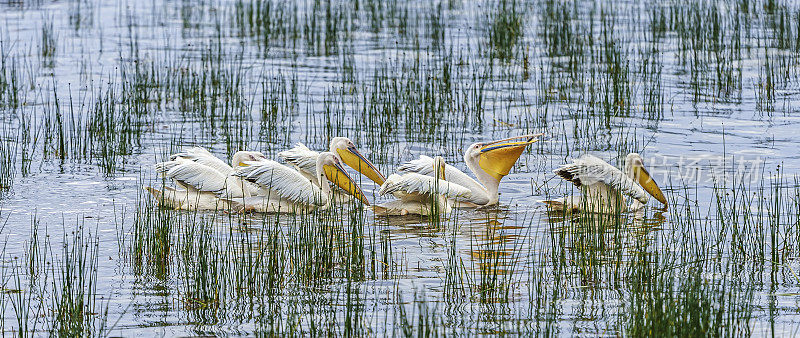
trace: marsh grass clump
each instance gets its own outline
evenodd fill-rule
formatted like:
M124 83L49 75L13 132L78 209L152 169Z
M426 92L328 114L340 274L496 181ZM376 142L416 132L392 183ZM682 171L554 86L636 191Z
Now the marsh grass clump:
M98 238L95 232L85 229L85 224L79 220L73 231L64 230L62 251L55 251L47 228L35 214L31 217L30 238L20 248L20 253L6 244L2 249L3 262L8 262L0 268L0 275L4 276L0 303L3 307L5 319L10 314L14 315L14 320L2 324L3 329L24 336L34 335L46 332L53 335L76 335L98 337L104 336L108 329L108 307L102 303L103 297L98 289ZM10 305L11 314L6 306ZM8 231L4 226L2 232Z
M537 27L541 40L545 45L546 54L551 58L568 57L568 69L573 77L577 76L584 71L584 51L592 46L592 31L587 28L592 26L594 18L590 15L583 18L578 10L577 2L548 0L541 3L540 16L540 27Z
M106 6L94 0L39 1L1 5L0 16L7 23L0 44L0 234L9 236L0 260L0 331L21 335L114 335L105 320L127 310L103 305L103 294L123 295L136 313L124 317L123 329L152 334L303 336L574 335L740 336L797 331L792 320L799 246L800 180L790 171L766 169L756 181L721 176L706 182L685 179L684 163L665 162L658 168L671 178L668 213L648 206L641 214L603 215L547 212L537 199L581 192L552 179L552 169L584 152L597 152L619 163L629 151L663 155L719 151L718 126L736 126L735 143L720 146L738 154L762 148L779 153L792 148L793 107L800 75L800 10L794 2L769 0L637 2L601 1L449 1L309 0L153 1L131 6ZM349 204L301 215L238 214L227 211L191 212L161 208L139 188L149 177L153 164L188 146L205 146L224 158L239 150L259 150L271 156L299 141L321 151L334 136L349 136L384 173L421 154L441 155L464 171L463 150L473 142L546 130L548 138L529 148L503 183L500 206L396 219L371 217L371 211ZM89 231L80 219L61 236L43 221L88 206L96 196L99 226ZM30 203L47 203L47 215L31 217L30 241L24 241ZM108 251L108 222L115 223L119 259L105 259ZM24 190L69 181L40 195ZM722 155L723 176L738 173ZM87 201L69 204L72 190ZM785 168L798 166L791 157Z
M472 278L474 285L471 293L477 302L484 304L506 304L513 301L513 294L519 282L514 279L520 276L515 273L516 265L522 252L518 242L510 241L514 237L491 225L502 224L495 215L487 214L485 222L479 224L487 224L484 233L477 236L484 244L479 246L471 245L471 254L474 260L471 264L478 265L471 270L478 272Z
M286 78L280 75L264 80L261 87L260 128L259 139L270 147L274 147L278 149L289 147L290 143L289 135L292 127L291 123L294 117L299 114L299 106L298 79L294 77L290 78Z
M0 197L2 192L11 188L14 177L16 173L16 168L17 158L16 153L17 149L15 139L10 139L4 135L0 134Z
M105 93L100 92L87 123L86 130L89 136L93 157L99 160L99 165L103 170L105 174L111 176L120 168L123 161L123 156L132 154L134 147L138 146L142 135L145 122L144 116L133 109L131 105L117 105L118 97L115 93L114 88L108 88ZM130 93L124 93L123 101L129 98Z
M74 335L93 336L102 336L105 329L106 319L108 315L108 308L104 309L98 299L97 285L98 247L98 239L87 232L83 232L82 225L71 240L71 244L64 246L61 258L61 264L53 281L53 289L55 293L51 307L53 319L53 326L49 331L54 334L64 336ZM69 243L70 239L64 237L65 242Z
M40 43L40 55L43 65L49 68L53 68L54 66L58 38L53 27L53 17L49 16L45 16L42 20L41 36Z
M67 3L69 4L68 15L68 20L73 30L78 31L85 28L89 28L94 26L94 20L96 9L96 3L90 0L71 0Z
M181 224L181 215L159 207L150 201L149 196L143 196L140 192L139 199L139 205L134 216L133 225L130 238L122 237L121 245L130 246L127 255L131 267L136 275L151 276L159 280L166 280L170 275L172 264L171 260L174 253L174 234L176 226Z
M20 67L16 59L13 55L11 50L6 50L7 46L0 38L0 107L12 109L19 107L20 103L20 95L22 84L20 77Z
M489 57L495 59L506 60L514 57L514 50L518 42L524 37L524 25L525 9L522 4L518 4L516 0L502 0L490 9L488 16L488 33Z
M266 56L272 47L286 48L293 50L299 47L297 42L302 33L299 22L297 5L291 5L278 1L250 1L238 0L233 4L232 17L232 26L233 33L240 37L249 37L253 38L262 56Z
M135 215L130 238L123 240L132 269L142 281L153 280L163 283L177 282L176 307L196 329L214 333L227 323L252 323L258 332L286 333L333 332L361 332L362 308L358 283L382 273L374 259L377 242L375 235L364 233L366 219L362 211L354 205L345 205L342 210L320 211L305 215L243 215L195 212L178 212L159 208L149 201L149 196L142 197ZM341 283L349 286L332 293L326 302L309 296L308 288L330 288ZM334 315L340 302L350 309L352 316L343 320Z
M351 34L350 30L353 26L352 19L354 15L353 5L345 1L317 1L296 3L290 4L278 1L251 1L237 0L230 11L232 19L231 31L234 36L250 39L257 47L262 57L267 57L270 52L280 54L284 53L295 54L304 52L308 55L339 55L341 41L349 39Z
M632 336L652 334L680 336L711 333L717 335L749 336L753 333L749 323L753 318L753 290L744 283L727 277L720 281L707 281L702 278L700 268L684 268L681 272L668 270L643 272L641 283L632 283L630 304L626 314L625 331Z

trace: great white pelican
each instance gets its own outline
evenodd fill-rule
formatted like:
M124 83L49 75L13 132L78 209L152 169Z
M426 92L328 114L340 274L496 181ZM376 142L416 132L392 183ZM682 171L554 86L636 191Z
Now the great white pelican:
M366 176L380 186L385 180L384 175L365 157L358 150L354 143L349 139L345 137L334 137L329 144L329 151L342 162ZM298 143L294 148L284 151L278 153L278 156L288 163L292 164L301 174L319 185L316 173L316 161L320 153L309 149L303 143Z
M374 206L373 209L376 215L403 215L414 214L426 216L439 213L443 214L450 213L452 206L452 201L467 198L472 194L468 188L447 181L445 176L446 164L442 157L438 156L433 159L432 169L436 176L428 176L413 172L401 174L391 174L380 188L380 195L392 194L399 199Z
M527 146L538 141L537 137L544 134L535 134L515 137L489 142L474 143L464 152L464 161L467 167L472 171L476 178L474 179L452 165L446 164L444 171L445 181L467 188L470 192L469 196L459 199L454 205L462 207L488 206L497 204L499 200L499 183L510 171ZM434 159L424 155L415 160L410 161L401 165L397 171L407 173L416 173L431 176L435 175Z
M580 157L554 171L555 174L581 188L582 193L578 196L570 196L543 202L555 210L584 211L588 212L612 214L627 211L638 211L646 204L651 196L660 202L666 207L668 203L663 193L645 168L641 156L636 153L631 153L626 156L624 172L618 169L599 158L588 154ZM633 203L627 207L623 194L633 198Z
M270 191L267 195L247 197L243 199L236 199L228 201L232 204L233 208L242 211L252 211L266 213L300 213L330 208L333 203L333 195L329 182L334 184L366 205L370 204L360 188L343 167L340 160L333 153L323 152L316 158L315 173L319 185L315 184L298 171L272 160L248 161L245 166L238 168L233 175L240 177L245 180L256 184L263 189Z
M162 205L176 209L187 210L214 210L227 208L227 204L217 198L242 198L258 194L263 192L256 186L243 181L237 177L232 175L235 169L241 166L244 162L265 159L264 155L259 152L245 151L239 151L232 156L232 165L227 164L201 147L188 148L182 153L172 155L170 161L156 163L156 171L165 177L174 181L178 188L166 187L162 190L151 187L145 187Z

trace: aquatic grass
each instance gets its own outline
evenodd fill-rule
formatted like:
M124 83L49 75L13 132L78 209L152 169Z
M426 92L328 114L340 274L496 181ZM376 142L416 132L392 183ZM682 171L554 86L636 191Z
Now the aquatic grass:
M19 336L32 336L46 332L54 335L75 334L87 336L104 336L110 327L108 321L108 306L101 303L103 298L97 290L98 248L97 238L78 220L73 231L68 234L65 228L64 235L65 241L61 251L54 251L52 241L47 226L41 223L39 217L35 215L30 218L30 238L24 244L21 256L9 256L19 254L6 244L1 248L4 265L0 268L3 281L1 298L5 317L9 304L14 317L14 322L3 322L3 329ZM6 234L7 228L3 227L2 232Z
M365 223L363 212L348 205L344 212L328 211L304 215L255 215L251 217L229 214L172 211L155 207L146 196L140 195L143 199L137 210L133 227L133 240L129 242L131 263L136 273L166 281L178 279L179 308L186 312L188 321L195 323L198 330L207 331L231 321L254 321L263 332L295 332L296 328L277 315L287 309L295 311L284 303L284 289L299 282L303 285L321 287L339 279L358 281L365 279L367 252L363 243L367 239L360 234ZM304 325L300 332L313 331L314 323L303 320ZM372 269L371 275L379 273L377 269ZM351 330L358 330L357 325L352 325ZM370 241L377 242L373 234Z
M41 37L39 46L40 50L39 56L41 57L41 62L43 66L50 68L54 68L55 57L57 49L57 43L58 37L57 37L53 27L53 16L43 16L42 20Z
M83 225L79 225L78 232L73 235L71 244L64 247L61 258L61 264L54 279L52 288L55 292L51 303L53 327L50 328L50 333L58 335L73 335L102 336L105 328L105 324L108 313L108 308L103 309L102 304L98 303L97 282L98 249L97 238L92 236L90 232L83 233ZM65 244L71 240L65 237Z
M68 15L68 21L73 30L77 31L90 28L94 26L94 21L96 10L96 3L89 0L71 0L67 3L69 4Z
M133 228L129 230L131 237L125 236L121 237L121 244L128 249L127 255L130 266L135 274L143 276L151 276L160 280L165 280L170 275L171 258L174 253L173 245L174 240L173 235L177 226L181 224L181 215L159 207L147 196L141 191L138 196L139 204L133 217Z
M524 23L525 11L523 4L517 4L516 0L502 0L492 6L487 14L488 26L487 31L489 48L488 53L489 57L504 60L514 57L514 50L517 44L524 36Z
M274 49L278 49L282 52L297 53L304 52L309 55L338 55L341 38L347 40L350 34L349 30L352 26L353 8L345 1L318 1L289 4L277 1L249 1L237 0L232 6L230 13L232 25L231 30L236 36L251 39L258 49L260 54L265 57Z
M16 140L4 135L0 136L0 192L8 190L12 187L13 180L16 173L17 153Z
M532 180L530 186L509 184L498 210L460 211L450 218L413 219L413 226L371 217L369 211L334 210L306 215L237 215L160 209L145 194L124 204L134 217L115 221L122 253L123 291L134 290L137 316L126 323L135 326L156 312L177 331L198 334L330 335L617 334L694 334L748 335L765 326L791 329L791 309L783 306L797 280L792 270L799 247L797 232L797 183L790 168L758 183L676 184L668 190L671 206L667 215L648 208L644 218L548 215L533 200L570 191L547 177L554 166L586 151L599 152L617 162L629 151L666 153L685 149L673 143L675 128L689 122L712 138L716 119L748 120L751 109L773 130L784 130L797 79L797 7L789 1L635 3L562 1L490 3L473 18L468 2L308 1L297 3L243 1L156 3L110 10L116 17L83 26L85 15L106 15L108 9L77 0L62 4L70 18L48 18L57 44L52 72L22 56L40 57L40 21L31 30L30 47L4 35L0 79L0 175L9 189L2 202L21 203L16 182L29 183L51 174L87 176L86 163L110 186L107 197L124 200L143 180L125 184L128 175L148 176L149 164L185 146L202 145L227 155L242 148L273 154L299 140L323 150L332 136L349 136L387 174L396 164L422 154L441 154L460 167L464 146L476 141L531 131L548 131L548 139L531 148L514 171ZM3 269L4 292L0 300L11 320L1 321L4 330L49 332L51 316L40 317L54 302L53 282L29 288L27 278L48 265L41 257L21 259L17 270ZM78 328L79 297L58 294L65 331ZM735 147L785 147L785 139L766 136L738 139ZM715 151L715 141L696 143L691 148ZM99 46L98 59L86 57L82 48ZM80 81L66 75L78 64ZM35 251L48 245L30 243L23 250ZM10 4L9 11L30 6Z
M13 53L13 49L6 49L11 47L7 45L6 39L0 39L0 107L13 109L19 107L22 87L21 76L17 59Z

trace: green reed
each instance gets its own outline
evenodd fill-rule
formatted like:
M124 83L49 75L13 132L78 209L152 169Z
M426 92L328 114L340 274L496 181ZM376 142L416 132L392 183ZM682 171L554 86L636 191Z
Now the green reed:
M39 46L40 50L39 56L41 57L42 63L45 67L52 68L54 65L54 59L56 54L58 37L57 37L53 27L53 18L45 16L42 19L41 37Z
M525 13L524 3L519 4L514 0L503 0L492 7L487 16L488 23L487 34L488 32L489 57L504 60L514 57L514 50L517 43L524 37Z
M20 94L22 86L18 61L12 52L14 51L6 48L12 48L2 41L6 39L0 39L0 107L9 108L15 108L19 106L20 102Z
M21 256L10 257L11 249L7 244L3 246L2 257L10 263L3 266L0 273L4 277L0 304L4 310L4 316L8 315L8 305L15 318L13 322L3 323L3 329L18 336L34 336L45 332L54 335L104 336L110 327L108 320L108 306L101 303L103 298L97 289L98 270L98 238L79 220L73 231L67 234L65 228L63 237L64 243L61 250L54 250L47 227L40 222L37 216L31 216L30 240L26 241ZM15 250L13 255L19 255Z

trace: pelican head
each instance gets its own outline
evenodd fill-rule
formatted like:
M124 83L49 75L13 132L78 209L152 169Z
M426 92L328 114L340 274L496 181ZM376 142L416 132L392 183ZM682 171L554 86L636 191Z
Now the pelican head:
M330 143L330 152L334 154L343 162L360 173L366 176L379 185L383 184L386 178L375 166L358 151L354 143L349 139L345 137L334 137Z
M645 191L666 206L668 203L663 193L645 168L641 156L637 153L631 153L627 155L625 163L625 174L629 177L640 184Z
M233 155L232 160L232 166L235 168L240 167L247 166L246 162L251 161L257 161L261 160L266 159L266 156L260 152L250 151L238 151Z
M324 152L320 154L317 162L319 178L321 183L327 181L332 182L344 191L360 200L360 201L366 205L370 205L369 201L364 195L361 189L355 181L354 181L343 167L339 158L330 152ZM323 186L327 186L327 184L323 184Z
M476 143L471 145L469 149L465 152L465 161L469 163L477 160L479 168L498 182L509 173L511 169L527 146L538 141L537 137L544 134L531 134L489 142Z

